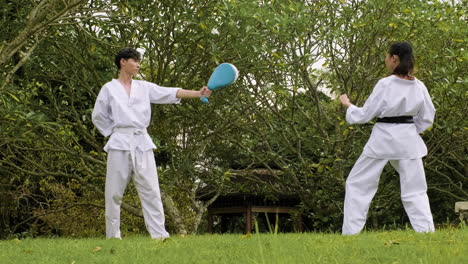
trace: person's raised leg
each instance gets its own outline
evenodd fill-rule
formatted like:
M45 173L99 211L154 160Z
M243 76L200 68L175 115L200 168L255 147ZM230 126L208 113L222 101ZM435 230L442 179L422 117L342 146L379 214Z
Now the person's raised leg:
M135 152L136 158L136 172L133 177L141 202L146 226L148 231L153 239L169 238L169 234L165 228L165 217L161 198L156 165L153 152L152 150L143 152L137 151Z
M105 207L106 229L106 238L121 238L120 229L120 209L123 196L131 175L131 164L130 153L129 151L113 150L108 151L105 191Z
M392 165L400 175L401 195L401 199L406 212L413 228L417 232L434 232L434 227L433 220L430 208L429 199L427 195L427 187L424 169L422 159L411 159L409 160L394 160L390 161Z
M361 155L353 167L346 181L346 191L344 205L344 214L342 232L343 235L350 235L359 233L363 228L365 224L369 207L372 200L377 190L381 173L387 162L387 160L377 159L371 158Z

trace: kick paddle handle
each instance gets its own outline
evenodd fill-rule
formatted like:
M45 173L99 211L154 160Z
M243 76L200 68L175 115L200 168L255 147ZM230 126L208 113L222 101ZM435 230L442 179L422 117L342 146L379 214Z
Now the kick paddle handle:
M207 97L206 96L202 96L200 100L204 103L207 104L205 103L209 103L209 101Z

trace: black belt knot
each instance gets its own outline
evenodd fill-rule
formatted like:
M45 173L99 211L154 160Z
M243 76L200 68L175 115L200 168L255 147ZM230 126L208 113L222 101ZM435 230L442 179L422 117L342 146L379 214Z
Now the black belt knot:
M377 117L376 122L387 123L414 123L413 118L413 116L395 116L393 117L386 117L378 118Z

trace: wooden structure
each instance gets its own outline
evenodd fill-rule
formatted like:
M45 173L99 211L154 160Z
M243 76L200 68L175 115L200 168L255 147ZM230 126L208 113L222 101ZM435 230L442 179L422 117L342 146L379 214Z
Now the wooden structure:
M461 201L455 203L455 213L458 214L460 221L468 221L468 201Z
M240 170L231 171L229 180L224 183L222 192L208 207L208 231L213 233L213 229L215 216L227 217L233 219L237 215L243 216L245 221L245 233L250 233L252 230L257 217L261 213L284 215L288 214L292 216L289 220L294 219L294 230L298 231L302 231L302 220L300 215L299 206L301 200L294 190L286 184L282 177L286 177L282 171L269 169L257 168L258 169ZM196 194L200 200L206 201L211 200L215 197L216 189L212 186L206 186ZM266 214L265 219L269 218Z
M219 196L217 200L208 207L208 232L213 233L213 219L215 215L223 215L242 214L245 218L245 233L248 234L252 231L256 216L259 213L288 214L297 216L296 227L295 229L300 232L302 231L302 223L298 208L297 206L300 201L298 197L294 196L279 196L276 201L268 200L265 196L259 195L237 193L235 194L225 195Z

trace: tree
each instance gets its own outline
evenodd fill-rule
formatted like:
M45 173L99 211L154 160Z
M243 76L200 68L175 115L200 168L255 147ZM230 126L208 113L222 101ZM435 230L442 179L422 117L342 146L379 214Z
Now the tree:
M51 5L53 15L42 16L43 29L31 31L28 14L53 1L32 2L6 1L2 10L2 54L10 54L0 63L2 72L0 146L1 199L6 202L2 204L0 227L2 237L23 232L34 235L45 234L92 236L103 233L103 188L106 156L102 149L105 141L89 121L94 102L100 87L116 74L112 58L121 47L132 46L144 49L141 77L164 86L195 88L203 86L217 63L228 61L236 65L242 75L231 88L215 92L208 106L196 101L188 101L179 106L153 106L153 123L149 131L158 147L155 151L168 226L171 232L192 233L202 231L204 212L211 201L204 202L198 198L200 189L212 186L213 197L240 187L236 182L248 182L262 186L262 191L272 198L281 190L294 190L301 197L310 230L336 230L340 229L345 179L370 134L370 126L349 126L343 121L344 110L334 99L335 94L347 92L356 104L362 104L379 78L384 76L383 58L391 40L409 40L414 44L418 65L418 76L429 89L437 108L436 124L423 136L429 148L429 155L425 158L430 197L436 222L442 223L451 212L454 201L467 198L465 117L466 71L466 9L462 4L428 3L400 0L391 2L373 1L192 1L84 1L73 6ZM401 204L392 202L398 199L398 181L394 172L386 170L382 176L379 190L370 213L369 227L406 224ZM144 230L135 189L131 187L124 199L122 220L124 232L139 232ZM32 32L18 51L13 52L13 41L26 32ZM321 70L312 66L318 61L325 61ZM250 172L259 170L272 172L259 175ZM79 219L79 226L69 219Z

